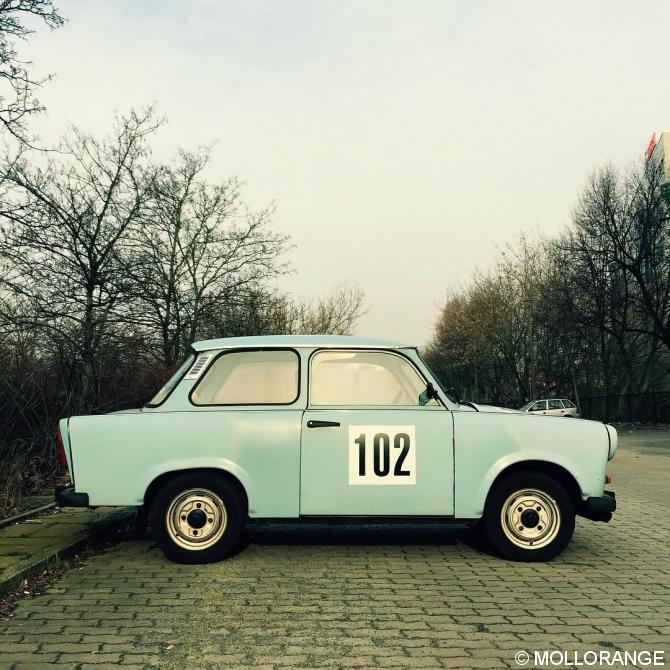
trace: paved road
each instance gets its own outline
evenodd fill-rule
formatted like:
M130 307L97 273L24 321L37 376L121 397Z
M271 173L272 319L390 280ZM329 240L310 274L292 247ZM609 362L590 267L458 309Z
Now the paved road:
M12 621L0 622L0 668L39 670L43 667L100 668L312 667L493 668L519 667L513 659L517 650L663 650L670 664L670 494L670 432L654 432L646 438L622 436L629 449L621 449L611 468L621 508L611 524L596 524L580 519L570 548L550 564L514 564L487 555L470 546L471 536L467 530L440 525L429 529L410 526L368 528L254 529L247 548L232 559L215 565L188 567L168 563L150 542L125 541L58 580L46 595L21 602Z

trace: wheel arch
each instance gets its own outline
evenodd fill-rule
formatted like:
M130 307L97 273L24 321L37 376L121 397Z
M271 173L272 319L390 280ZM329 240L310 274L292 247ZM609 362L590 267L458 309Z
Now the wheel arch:
M243 503L244 514L247 514L249 509L249 498L246 490L240 479L230 472L224 469L215 467L191 467L170 470L162 473L155 477L149 484L146 489L144 496L143 505L146 510L149 510L158 492L167 482L176 477L184 474L199 473L204 473L215 474L223 477L229 481L240 493Z
M501 479L510 474L521 471L530 471L543 473L555 479L563 486L575 505L575 509L579 509L582 504L582 493L580 485L574 475L564 467L554 462L535 459L537 460L524 460L515 462L502 469L496 476L489 488L486 498L487 503L491 493Z

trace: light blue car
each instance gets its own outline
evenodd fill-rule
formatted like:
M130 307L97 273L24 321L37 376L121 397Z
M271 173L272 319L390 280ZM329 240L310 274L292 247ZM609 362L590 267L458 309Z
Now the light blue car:
M478 525L494 549L509 560L548 561L566 547L573 533L576 514L607 522L616 508L614 494L604 490L607 463L618 449L615 428L595 421L568 421L457 401L441 388L415 348L390 341L337 336L270 336L211 340L194 343L192 354L149 404L140 409L95 416L78 416L60 420L58 440L73 483L57 491L57 501L64 506L138 506L150 511L151 524L160 547L169 558L182 562L208 562L222 559L234 550L247 519L361 520L440 519Z

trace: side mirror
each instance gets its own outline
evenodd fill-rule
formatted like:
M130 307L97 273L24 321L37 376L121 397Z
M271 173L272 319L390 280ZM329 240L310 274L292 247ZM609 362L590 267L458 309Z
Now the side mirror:
M419 399L419 405L423 406L427 404L432 400L437 400L438 396L437 392L433 385L429 382L425 390L420 394Z

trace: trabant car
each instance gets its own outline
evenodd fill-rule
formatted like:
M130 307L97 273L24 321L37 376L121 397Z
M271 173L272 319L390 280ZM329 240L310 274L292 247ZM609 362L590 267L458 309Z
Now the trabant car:
M604 490L607 463L618 449L615 428L592 420L571 422L459 401L440 386L414 347L388 341L338 336L268 336L220 339L194 343L192 354L146 407L102 415L70 417L59 421L58 442L73 483L57 491L56 499L63 506L135 506L148 510L158 544L169 558L181 562L211 562L233 553L247 519L288 519L365 521L435 519L458 521L481 528L493 550L509 560L548 561L566 547L573 533L576 514L607 522L616 508L614 494Z

